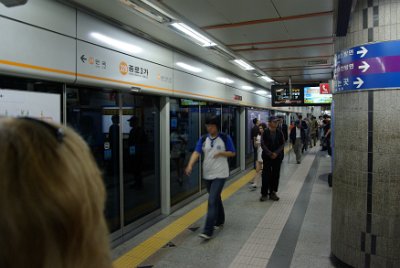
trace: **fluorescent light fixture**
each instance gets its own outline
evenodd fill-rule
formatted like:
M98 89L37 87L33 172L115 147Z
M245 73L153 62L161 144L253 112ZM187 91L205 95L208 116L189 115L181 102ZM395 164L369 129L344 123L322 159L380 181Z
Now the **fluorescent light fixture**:
M147 17L160 23L165 23L170 22L175 18L163 10L159 7L149 1L145 0L119 0L122 4L132 11L141 13L143 15Z
M266 95L268 92L264 90L258 90L254 93L261 95Z
M272 95L268 94L270 95L267 95L268 98L272 98Z
M268 82L274 82L274 80L269 77L265 75L260 77L261 78Z
M176 65L178 65L180 67L190 71L193 72L197 73L202 72L202 69L192 66L182 62L177 62Z
M207 47L216 46L217 44L213 42L209 39L196 31L187 25L183 23L174 23L170 25L194 39L198 42L204 47Z
M233 80L223 77L217 77L216 80L223 83L229 84L233 84L234 82Z
M166 16L171 19L175 19L176 18L164 10L162 9L158 6L147 0L139 0L149 6L155 10Z
M242 86L241 88L244 90L250 90L248 91L253 90L254 90L254 88L250 86Z
M233 62L240 67L245 70L253 70L256 69L244 61L240 59L235 59Z
M133 53L140 53L144 50L143 49L134 45L106 36L99 33L93 32L90 35L94 38L106 44L113 46L114 48L122 50Z

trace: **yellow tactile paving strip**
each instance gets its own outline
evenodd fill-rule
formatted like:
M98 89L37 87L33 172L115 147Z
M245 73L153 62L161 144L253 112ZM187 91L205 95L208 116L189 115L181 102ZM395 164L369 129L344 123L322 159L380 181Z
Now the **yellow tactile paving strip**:
M166 227L126 253L114 262L114 268L130 268L135 267L144 261L159 250L166 244L206 214L207 206L207 200L175 221L170 224ZM222 199L224 200L228 198L252 179L256 172L253 170L231 184L222 191Z
M152 236L117 259L113 264L114 268L132 268L137 266L143 262L186 229L188 228L206 214L207 208L207 200L175 221L170 224L160 231ZM249 182L255 175L255 170L252 170L242 177L225 188L222 193L222 201L228 198L233 194ZM291 149L289 148L285 148L285 153Z

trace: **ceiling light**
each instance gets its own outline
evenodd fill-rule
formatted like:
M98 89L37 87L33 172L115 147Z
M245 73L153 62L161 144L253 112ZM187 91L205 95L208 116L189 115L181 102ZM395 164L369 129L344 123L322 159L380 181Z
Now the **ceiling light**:
M143 15L160 23L164 23L171 22L174 18L166 12L154 4L146 0L120 0L121 3L125 6L132 11L134 11L138 12Z
M180 67L193 72L197 73L202 72L202 69L192 66L182 62L177 62L176 65L178 65Z
M270 95L267 95L268 98L272 98L272 95L268 94Z
M223 77L217 77L216 80L223 83L230 84L234 83L234 81L230 79Z
M209 39L204 36L185 24L183 23L174 23L170 25L182 32L199 42L201 46L206 47L216 46L217 44L213 42Z
M253 70L256 69L244 61L240 59L235 59L233 62L240 67L245 70Z
M150 1L146 0L139 0L149 6L155 10L161 13L166 16L170 19L174 19L176 18L169 13L162 9L161 8Z
M261 78L268 82L274 82L274 80L269 77L265 75L260 77Z
M258 90L254 93L261 95L266 95L268 92L264 90Z
M100 33L92 32L90 35L94 38L105 43L114 47L114 48L123 50L128 52L135 53L139 53L143 51L143 49L134 45L124 42L118 40L101 34Z
M250 86L242 86L241 88L244 90L253 90L254 88Z

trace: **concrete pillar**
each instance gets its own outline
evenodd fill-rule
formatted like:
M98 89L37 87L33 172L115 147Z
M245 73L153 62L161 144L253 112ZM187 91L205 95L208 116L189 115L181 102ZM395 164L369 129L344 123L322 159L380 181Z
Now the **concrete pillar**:
M332 254L342 261L354 267L400 267L400 112L400 90L396 88L378 88L374 89L355 91L344 91L335 93L333 98L335 107L334 122L334 156L333 179L332 234L331 245ZM352 15L347 36L337 39L335 43L335 51L339 52L349 48L369 43L400 39L400 0L358 0L356 8Z

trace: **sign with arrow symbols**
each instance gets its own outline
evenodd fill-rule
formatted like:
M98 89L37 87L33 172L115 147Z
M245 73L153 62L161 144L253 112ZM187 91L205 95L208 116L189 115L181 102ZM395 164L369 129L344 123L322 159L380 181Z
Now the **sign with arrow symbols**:
M400 88L400 41L396 40L397 41L391 41L368 44L347 49L335 55L335 92L341 91L352 90L380 89L391 88Z

